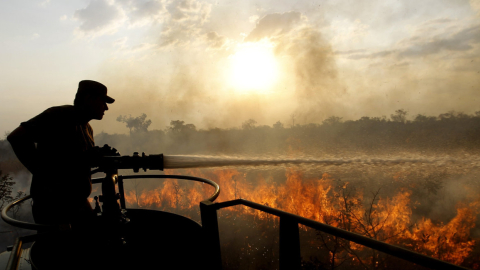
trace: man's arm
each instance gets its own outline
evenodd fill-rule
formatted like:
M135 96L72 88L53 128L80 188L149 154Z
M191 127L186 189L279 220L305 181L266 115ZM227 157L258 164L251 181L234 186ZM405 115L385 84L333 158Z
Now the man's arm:
M35 143L32 137L24 126L20 126L17 128L8 135L7 139L10 143L16 155L20 161L30 172L34 173L36 170L36 150Z

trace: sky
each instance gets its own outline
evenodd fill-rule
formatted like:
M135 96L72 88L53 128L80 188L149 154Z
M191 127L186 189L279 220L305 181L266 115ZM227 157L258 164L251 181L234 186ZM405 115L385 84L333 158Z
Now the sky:
M128 133L126 126L116 120L119 115L139 116L144 112L152 122L150 129L164 129L173 120L181 120L203 129L240 127L247 119L255 119L259 125L271 125L279 120L289 127L294 117L296 124L319 123L332 115L347 120L356 120L363 116L388 117L399 109L407 110L409 120L420 114L435 116L452 110L472 114L480 110L480 0L356 0L285 1L259 0L228 1L224 0L148 0L67 0L0 0L0 134L10 131L49 107L72 103L80 80L88 79L100 81L108 87L109 95L116 99L102 121L91 121L95 132Z

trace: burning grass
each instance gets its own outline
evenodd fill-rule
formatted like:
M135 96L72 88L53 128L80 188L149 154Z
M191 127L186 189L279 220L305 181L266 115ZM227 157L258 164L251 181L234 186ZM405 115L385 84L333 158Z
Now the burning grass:
M205 169L166 171L166 174L185 174L211 179L221 186L221 194L216 201L225 201L237 198L242 198L266 205L392 244L398 245L452 263L478 269L478 264L475 258L479 258L478 245L479 237L471 234L477 229L477 217L480 211L480 197L465 190L465 195L456 204L454 210L444 208L445 216L435 214L425 215L427 205L431 208L440 207L443 201L449 200L445 194L444 182L453 177L440 172L422 173L397 172L390 174L389 179L383 181L383 186L377 187L371 185L371 180L353 182L345 175L338 176L324 172L317 177L301 173L298 169L291 168L284 171L284 176L279 179L278 174L244 172L240 169L209 170ZM269 269L278 264L278 219L262 212L239 206L219 210L219 218L224 266L228 269L236 269L241 265L260 269L267 265ZM344 240L302 226L302 257L305 269L344 269L357 268L396 269L405 263L384 254ZM213 193L213 188L204 184L173 180L167 180L153 188L131 188L125 193L128 206L172 211L199 220L199 202ZM245 260L234 259L239 256ZM411 270L414 265L407 265ZM256 236L248 238L249 234Z

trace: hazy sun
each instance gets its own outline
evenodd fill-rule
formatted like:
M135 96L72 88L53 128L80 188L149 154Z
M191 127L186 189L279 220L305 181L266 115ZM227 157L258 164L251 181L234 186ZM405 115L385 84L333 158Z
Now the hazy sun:
M230 57L231 63L231 76L230 81L234 88L244 91L252 90L259 91L265 91L269 89L276 80L278 75L278 65L271 47L265 45L253 44L243 47L233 55Z

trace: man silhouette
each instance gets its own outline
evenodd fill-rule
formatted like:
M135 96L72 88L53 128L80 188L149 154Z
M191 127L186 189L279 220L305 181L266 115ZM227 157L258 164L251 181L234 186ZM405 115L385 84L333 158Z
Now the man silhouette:
M7 138L19 160L33 175L30 191L33 201L32 212L36 223L47 224L71 224L73 229L88 221L93 214L92 209L87 199L92 191L89 160L95 155L93 131L88 121L95 119L100 121L108 108L107 103L113 103L114 99L107 95L107 87L99 82L88 80L84 80L79 83L73 106L67 105L52 107L31 119L23 123L10 134Z

